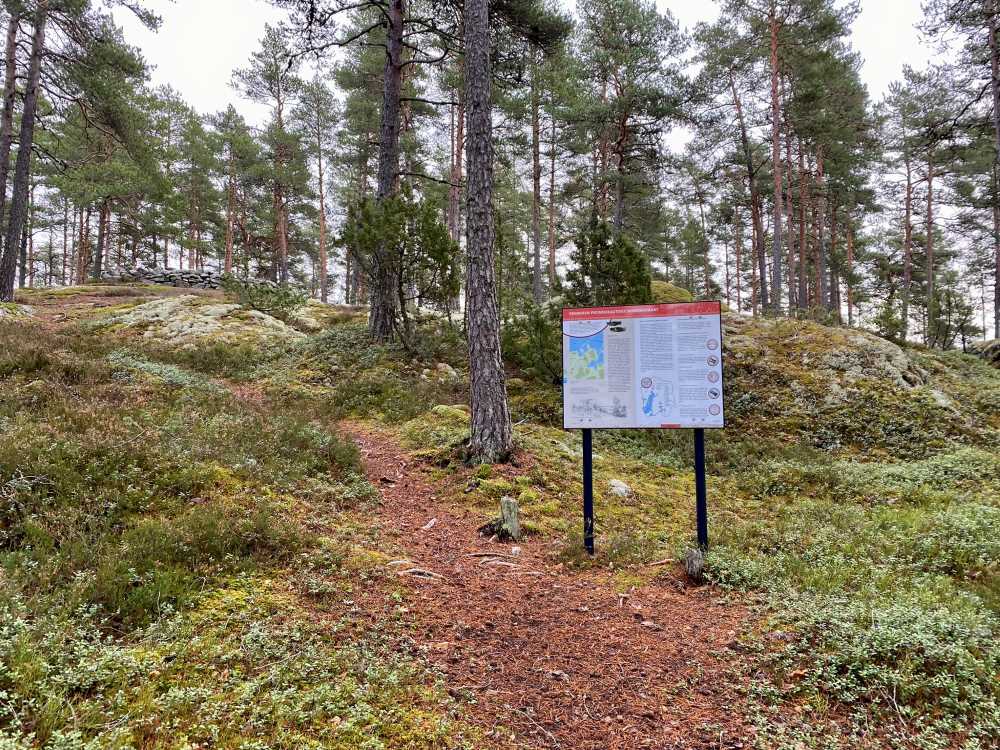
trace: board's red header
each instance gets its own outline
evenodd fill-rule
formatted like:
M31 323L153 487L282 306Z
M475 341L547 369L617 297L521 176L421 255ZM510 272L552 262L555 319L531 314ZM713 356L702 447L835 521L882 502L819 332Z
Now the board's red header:
M721 303L717 301L703 301L699 302L655 304L643 305L597 307L585 308L563 308L562 313L562 320L596 320L616 318L634 318L721 314Z

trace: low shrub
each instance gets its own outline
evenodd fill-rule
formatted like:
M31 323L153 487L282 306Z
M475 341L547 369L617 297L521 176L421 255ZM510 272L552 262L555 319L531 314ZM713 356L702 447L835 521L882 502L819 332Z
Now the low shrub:
M275 284L248 279L242 279L232 275L228 275L223 278L223 289L237 300L240 304L284 321L289 322L297 311L306 305L309 297L306 292L287 284Z

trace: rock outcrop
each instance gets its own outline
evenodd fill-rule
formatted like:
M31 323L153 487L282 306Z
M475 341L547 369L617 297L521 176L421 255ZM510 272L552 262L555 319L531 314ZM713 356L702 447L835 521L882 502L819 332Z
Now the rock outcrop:
M974 344L970 347L970 351L995 367L1000 368L1000 339L994 339Z
M142 330L144 337L180 342L186 342L206 338L235 343L242 341L275 341L301 339L304 334L272 316L234 304L217 301L203 296L183 295L159 299L139 305L104 320L103 324Z
M27 305L23 305L15 303L0 303L0 319L9 318L21 318L33 316L34 312L33 308Z

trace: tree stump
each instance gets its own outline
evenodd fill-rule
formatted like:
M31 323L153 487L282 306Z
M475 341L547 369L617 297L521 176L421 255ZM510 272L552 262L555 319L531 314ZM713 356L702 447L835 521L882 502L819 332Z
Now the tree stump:
M500 517L479 528L480 533L486 536L496 536L501 541L520 541L522 533L519 514L519 506L517 500L511 497L503 496L500 502Z
M687 574L692 581L697 584L702 584L704 581L704 552L699 548L689 548L685 555L685 569Z

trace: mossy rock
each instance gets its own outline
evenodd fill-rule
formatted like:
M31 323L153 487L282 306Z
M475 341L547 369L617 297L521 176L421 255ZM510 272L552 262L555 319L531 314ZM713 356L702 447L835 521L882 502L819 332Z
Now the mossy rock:
M0 304L0 319L9 318L20 318L31 317L34 313L31 307L12 302L4 302Z
M994 367L1000 368L1000 339L990 340L973 344L970 351Z
M651 282L653 302L658 303L672 303L691 302L694 298L691 292L666 281L655 280Z

